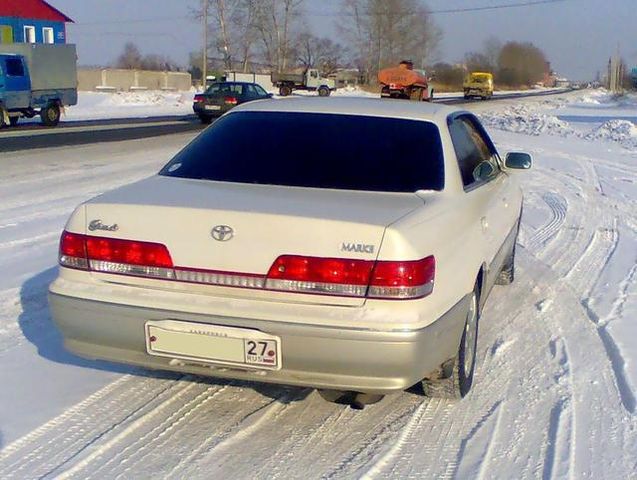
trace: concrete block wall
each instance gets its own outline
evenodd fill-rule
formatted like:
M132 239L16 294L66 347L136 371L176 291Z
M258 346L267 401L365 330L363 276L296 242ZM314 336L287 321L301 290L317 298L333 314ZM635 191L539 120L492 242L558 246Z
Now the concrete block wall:
M78 69L78 89L81 91L122 91L139 90L143 89L148 90L164 90L185 91L190 90L192 83L191 75L189 73L177 72L163 72L134 70L112 69Z

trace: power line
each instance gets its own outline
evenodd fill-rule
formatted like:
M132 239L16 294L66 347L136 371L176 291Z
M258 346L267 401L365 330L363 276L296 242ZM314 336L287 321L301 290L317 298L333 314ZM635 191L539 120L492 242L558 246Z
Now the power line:
M465 7L446 9L426 10L430 14L454 14L497 10L546 5L568 2L574 0L528 0L523 2L511 3L503 3L489 6L471 7ZM191 16L176 16L171 17L161 17L142 19L116 20L112 20L100 22L78 22L72 25L75 27L113 25L154 23L163 22L172 22L178 20L189 20L195 23L196 19ZM312 11L310 10L305 12L311 16L320 16L324 17L339 16L355 16L355 13L345 12L330 12ZM360 12L358 16L371 16L384 15L384 12ZM413 11L392 11L391 14L410 15L421 13Z
M528 7L566 2L572 0L532 0L516 3L505 3L488 6L474 7L465 7L448 9L424 10L429 14L449 14L475 12L483 11L509 9L513 8ZM386 14L386 12L360 12L356 14L348 12L327 12L309 11L310 15L317 16L381 16ZM411 15L421 13L413 11L390 11L394 15Z

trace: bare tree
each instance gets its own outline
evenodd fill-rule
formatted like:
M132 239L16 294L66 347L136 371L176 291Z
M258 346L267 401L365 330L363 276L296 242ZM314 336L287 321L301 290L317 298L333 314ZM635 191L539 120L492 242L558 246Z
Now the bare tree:
M339 44L334 42L328 38L320 38L315 36L308 32L302 32L297 38L295 45L295 49L297 62L305 68L318 68L324 76L335 73L338 68L342 65L345 54L345 49Z
M441 32L434 23L423 0L343 0L342 19L339 23L339 28L356 52L354 60L367 78L371 78L379 69L396 64L403 59L411 59L418 67L423 67L432 60L433 54L441 37Z
M116 62L116 67L123 69L141 69L142 65L142 56L140 51L136 44L132 42L127 42L124 47L124 51L118 58Z
M286 69L291 58L292 49L291 40L294 31L302 17L302 9L304 0L262 0L259 4L255 17L255 26L258 32L261 46L261 52L264 59L274 70L281 71Z

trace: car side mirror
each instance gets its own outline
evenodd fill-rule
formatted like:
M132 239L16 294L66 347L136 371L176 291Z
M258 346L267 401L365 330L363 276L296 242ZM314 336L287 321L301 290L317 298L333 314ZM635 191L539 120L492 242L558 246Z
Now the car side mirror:
M531 168L533 164L533 159L531 155L527 153L523 152L508 152L505 158L505 167L508 169L516 169L527 170Z
M495 168L490 162L486 161L482 161L473 171L473 177L475 181L480 181L487 180L495 174Z

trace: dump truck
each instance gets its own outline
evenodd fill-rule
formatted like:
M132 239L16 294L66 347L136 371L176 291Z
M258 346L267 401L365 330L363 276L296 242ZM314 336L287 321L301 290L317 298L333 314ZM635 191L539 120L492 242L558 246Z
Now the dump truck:
M381 86L381 98L391 98L406 99L418 101L433 101L434 91L429 84L429 79L425 70L414 70L412 61L403 61L396 67L380 70L378 74L378 80Z
M325 97L330 95L332 91L336 89L335 80L322 77L317 69L313 69L309 68L304 70L299 73L295 72L284 72L280 73L274 72L271 75L271 81L274 86L278 88L280 96L288 96L295 90L317 91L320 96Z
M465 79L463 84L464 98L468 99L472 97L479 97L485 100L489 99L493 96L494 88L493 74L486 72L471 72Z
M77 55L75 45L11 44L0 44L0 126L16 125L20 118L31 118L40 114L42 123L47 126L56 126L65 107L77 104Z

